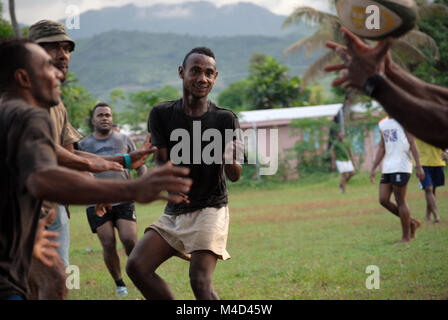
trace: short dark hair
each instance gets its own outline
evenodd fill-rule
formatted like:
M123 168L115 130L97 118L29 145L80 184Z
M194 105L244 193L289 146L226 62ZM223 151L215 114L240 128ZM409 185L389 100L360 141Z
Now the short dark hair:
M98 102L94 107L91 112L90 115L90 119L92 119L94 114L95 110L100 107L107 107L111 108L110 105L105 102Z
M25 38L8 38L0 40L0 94L11 85L14 83L14 75L16 70L20 69L24 69L30 72L30 59L31 51L27 48L25 44L34 43L33 41Z
M210 48L206 47L195 47L186 55L183 61L182 66L184 69L186 66L186 62L189 56L196 53L198 54L202 54L210 57L216 60L215 57L214 53Z

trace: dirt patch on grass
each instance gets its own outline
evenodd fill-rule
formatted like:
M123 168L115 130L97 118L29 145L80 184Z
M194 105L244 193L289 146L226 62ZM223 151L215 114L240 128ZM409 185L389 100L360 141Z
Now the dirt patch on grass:
M259 210L255 213L250 213L242 215L234 214L232 217L232 222L236 222L245 224L264 223L276 223L315 219L339 218L344 217L355 217L360 215L371 214L380 210L378 207L366 208L362 208L357 210L349 209L343 206L334 205L332 206L317 206L313 205L307 206L300 206L292 204L284 205L279 208L279 206L264 206L264 208ZM326 208L332 208L332 210L322 210Z
M344 198L331 200L317 201L304 201L295 203L273 204L253 205L241 208L231 209L232 221L245 224L279 223L315 219L341 218L372 214L376 212L380 212L389 213L386 209L382 208L378 202L378 197L376 194L368 197L357 199ZM419 193L410 193L407 201L419 199L424 195ZM355 220L349 223L356 225Z

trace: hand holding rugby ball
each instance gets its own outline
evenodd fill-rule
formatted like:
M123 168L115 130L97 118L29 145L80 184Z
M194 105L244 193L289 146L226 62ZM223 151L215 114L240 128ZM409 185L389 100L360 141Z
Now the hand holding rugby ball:
M389 37L397 38L411 30L416 25L417 12L417 8L414 0L336 0L336 6L339 17L343 26L356 35L365 38L375 40L380 40Z

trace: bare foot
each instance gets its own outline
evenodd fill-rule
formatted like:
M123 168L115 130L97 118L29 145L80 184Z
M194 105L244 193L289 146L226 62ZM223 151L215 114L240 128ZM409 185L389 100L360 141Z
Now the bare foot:
M412 240L415 236L415 233L417 229L421 226L421 222L420 221L416 219L412 219L411 222L410 228L411 234L410 236Z
M426 214L425 220L428 222L432 221L431 220L431 215L430 214Z
M403 243L408 243L412 240L409 238L403 238L397 242L398 244Z
M345 193L345 189L342 184L339 184L339 187L342 191L342 193Z
M434 224L435 223L439 223L440 221L440 216L436 215L435 218Z

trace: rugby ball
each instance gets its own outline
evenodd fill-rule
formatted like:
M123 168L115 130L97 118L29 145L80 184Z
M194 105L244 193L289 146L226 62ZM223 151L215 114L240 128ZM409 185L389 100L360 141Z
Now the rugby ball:
M342 25L358 36L369 39L378 40L390 37L397 38L411 30L415 26L417 17L417 8L414 0L379 0L375 1L371 0L336 0L337 13Z

